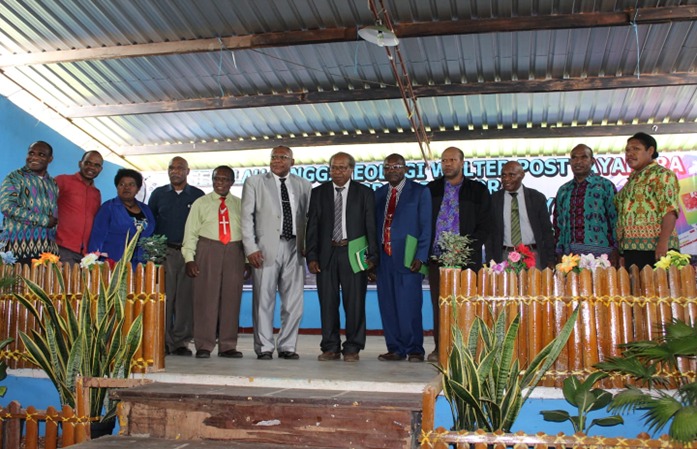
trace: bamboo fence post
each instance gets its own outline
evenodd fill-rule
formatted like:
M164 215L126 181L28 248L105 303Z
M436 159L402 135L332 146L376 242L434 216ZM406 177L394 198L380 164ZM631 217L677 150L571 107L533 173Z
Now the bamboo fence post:
M657 295L656 286L654 281L653 270L650 266L645 266L640 272L641 291L646 298L645 305L645 314L646 322L645 327L646 333L646 337L637 340L654 340L660 333L657 328L660 318L656 299Z
M517 354L522 367L527 367L531 359L529 346L530 340L530 331L532 330L529 325L531 318L531 311L529 298L530 296L529 274L534 268L527 270L522 270L516 277L518 284L518 289L516 293L516 297L514 301L507 300L511 305L512 314L508 315L509 322L516 317L516 313L519 317L519 327L517 339ZM515 311L512 307L515 306Z
M3 438L7 448L19 448L21 441L21 424L19 419L9 419L5 426ZM21 414L21 406L17 401L13 401L5 408L10 416Z
M609 270L604 268L598 268L592 273L595 311L595 319L594 326L597 332L598 350L598 361L603 360L608 357L612 350L612 335L615 329L616 323L616 310L613 322L613 305L616 305L614 300L609 293L610 289Z
M542 304L543 308L543 316L541 320L542 331L541 338L541 347L544 348L554 337L554 331L556 319L555 308L556 298L553 298L554 286L556 281L552 270L544 270L542 273L542 285L540 293L544 299ZM554 368L555 372L555 376L548 376L543 379L543 385L550 387L555 386L559 377L559 366L555 360Z
M658 313L657 328L662 335L664 333L665 325L671 321L672 321L672 312L669 298L670 296L670 288L668 284L668 272L663 269L659 268L654 270L654 277L658 299L657 300L657 309Z
M447 367L447 359L452 347L451 331L451 327L454 323L451 306L452 301L457 300L458 288L455 281L460 278L455 273L456 269L450 268L439 268L440 272L440 289L439 308L440 312L439 341L439 362L441 366Z
M160 336L156 328L157 321L156 304L154 299L155 289L154 277L155 273L153 262L148 262L145 266L143 297L143 328L142 337L143 357L148 366L153 366L157 353L156 349L160 343Z
M90 433L89 428L90 427L85 428L85 421L89 427L90 418L90 395L89 388L85 387L84 382L84 378L81 376L77 376L75 383L75 413L77 420L77 422L74 427L75 428L74 432L76 441L79 442L89 438Z
M75 444L76 442L75 435L76 417L74 411L71 407L67 405L63 405L62 410L62 443L63 447Z
M58 429L58 420L61 416L59 414L53 406L49 406L46 410L46 416L45 439L44 449L57 449Z
M590 372L595 364L599 362L598 339L595 308L597 301L593 295L592 274L590 270L583 270L579 273L578 280L579 304L581 308L579 320L580 340L585 343L585 349L581 348L582 358L581 356L583 373L586 374Z
M37 449L38 445L38 430L37 411L34 406L30 406L26 409L25 432L25 436L24 441L26 449Z
M542 294L542 285L544 273L538 270L530 270L528 274L528 294L530 297L530 312L528 316L528 348L529 352L528 359L528 364L535 355L543 348L544 316L544 305L540 298Z
M165 370L165 349L166 341L165 343L166 317L166 299L165 270L164 266L160 266L157 271L158 280L157 297L157 307L158 319L157 323L158 335L160 335L161 343L158 347L158 352L159 361L156 367L160 370Z

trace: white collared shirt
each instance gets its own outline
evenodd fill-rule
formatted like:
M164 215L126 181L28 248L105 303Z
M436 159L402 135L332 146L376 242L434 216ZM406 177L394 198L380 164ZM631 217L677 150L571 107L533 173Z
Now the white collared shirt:
M290 181L290 172L285 177L285 184L288 191L289 198L291 209L291 215L293 222L293 233L295 234L296 225L295 220L296 215L297 203L295 195L294 190ZM281 184L280 177L272 172L274 178L278 194L280 210L281 212L281 219L283 219L283 213L282 215L283 208L281 194Z
M350 180L343 186L339 186L332 182L334 190L333 192L334 194L333 198L336 199L336 194L338 193L335 188L345 187L341 192L342 198L342 239L347 239L346 222L347 195L351 180Z

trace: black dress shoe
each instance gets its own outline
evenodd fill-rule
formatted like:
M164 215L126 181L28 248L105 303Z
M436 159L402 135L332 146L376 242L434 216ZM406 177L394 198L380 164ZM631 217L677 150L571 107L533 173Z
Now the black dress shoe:
M257 358L260 360L272 360L273 358L273 356L271 352L263 352L259 354L258 353Z
M392 352L387 352L389 353L382 354L378 356L378 360L383 361L401 361L405 359L405 357L400 355L400 354Z
M417 353L413 353L408 355L408 361L411 362L423 362L424 360L424 354Z
M196 353L195 357L201 359L206 358L210 358L210 354L211 352L207 350L197 350Z
M280 351L278 354L279 358L285 359L288 360L295 360L299 359L299 355L295 352L291 351Z
M171 352L172 355L185 356L190 356L193 354L191 350L189 348L185 347L179 347L172 351Z
M226 351L221 352L217 352L219 357L232 358L241 358L243 357L243 353L235 349L231 349Z

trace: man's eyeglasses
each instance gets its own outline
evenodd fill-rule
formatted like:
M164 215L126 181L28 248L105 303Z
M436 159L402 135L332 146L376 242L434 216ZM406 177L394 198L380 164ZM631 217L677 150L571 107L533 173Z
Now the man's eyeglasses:
M282 160L280 161L288 160L292 159L292 157L285 155L271 155L271 159L272 161L277 160Z
M390 165L386 164L384 164L383 167L385 171L396 170L400 170L406 167L404 166L406 165L396 164Z

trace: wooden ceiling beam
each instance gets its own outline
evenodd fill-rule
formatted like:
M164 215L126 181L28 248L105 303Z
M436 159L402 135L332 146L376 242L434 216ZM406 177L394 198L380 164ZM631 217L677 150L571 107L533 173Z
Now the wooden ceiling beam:
M24 65L66 63L90 60L100 60L217 51L222 48L232 50L352 41L356 41L358 27L346 27L311 30L276 32L248 35L129 45L120 45L108 47L61 50L33 53L0 55L0 69ZM461 35L497 32L529 31L547 29L566 29L617 26L626 26L633 20L638 24L647 24L697 20L697 5L640 8L638 12L632 9L622 12L603 12L510 17L502 18L457 20L451 21L400 23L394 25L394 32L401 38L457 34Z
M287 137L267 139L224 141L216 142L137 146L114 148L112 150L122 157L162 154L182 154L187 153L269 149L281 144L293 147L369 144L376 144L416 142L413 132L372 134L365 132L361 134L311 136L305 137ZM653 135L697 133L697 123L646 124L578 126L520 128L434 131L429 136L431 143L456 140L554 138L619 136L630 136L638 132L648 132Z
M297 93L284 93L269 95L251 95L239 97L221 97L113 105L101 105L61 109L61 114L72 119L112 116L233 109L286 106L296 105L400 99L401 95L397 87ZM477 83L418 86L413 87L415 95L419 98L450 96L521 93L529 93L639 88L679 85L697 85L697 73L681 72L669 74L644 74L639 78L632 76L592 77L554 80L521 80Z

